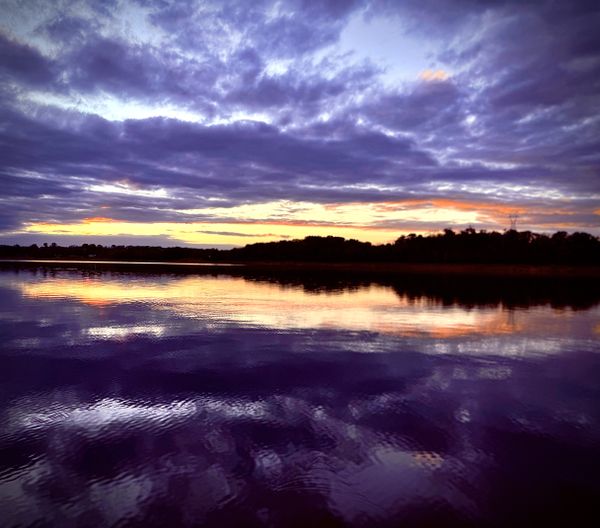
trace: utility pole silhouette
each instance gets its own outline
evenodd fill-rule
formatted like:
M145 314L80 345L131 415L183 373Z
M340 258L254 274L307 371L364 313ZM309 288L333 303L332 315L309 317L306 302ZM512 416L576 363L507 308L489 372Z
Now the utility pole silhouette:
M509 215L508 216L510 223L510 230L512 230L516 231L517 229L517 225L519 218L520 215L518 213L514 213Z

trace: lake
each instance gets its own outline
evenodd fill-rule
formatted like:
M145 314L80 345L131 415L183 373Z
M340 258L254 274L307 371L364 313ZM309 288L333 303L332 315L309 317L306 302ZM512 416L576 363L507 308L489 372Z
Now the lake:
M139 270L13 264L0 270L0 518L2 526L170 526L305 526L500 526L575 525L598 518L597 505L600 498L600 301L596 289L561 281L473 280L442 277L372 278L347 274L251 274L238 269L195 273L159 269Z

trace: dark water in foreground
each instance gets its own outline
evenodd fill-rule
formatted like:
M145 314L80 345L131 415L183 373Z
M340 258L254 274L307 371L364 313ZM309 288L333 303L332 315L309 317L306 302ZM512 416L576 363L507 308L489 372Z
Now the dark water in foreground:
M462 298L408 285L309 282L221 275L147 274L72 270L0 270L0 526L131 526L539 526L596 526L600 493L600 307L592 300L569 302L568 292L554 303L551 292L541 296L518 291Z

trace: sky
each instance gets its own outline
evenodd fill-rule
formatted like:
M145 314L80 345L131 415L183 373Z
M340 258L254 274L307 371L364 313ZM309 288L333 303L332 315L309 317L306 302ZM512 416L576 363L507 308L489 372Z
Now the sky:
M315 235L333 235L379 243L391 242L405 233L436 233L445 228L507 230L513 221L520 230L600 233L600 5L597 0L386 0L192 1L140 0L72 1L0 0L0 243L127 244L225 247Z

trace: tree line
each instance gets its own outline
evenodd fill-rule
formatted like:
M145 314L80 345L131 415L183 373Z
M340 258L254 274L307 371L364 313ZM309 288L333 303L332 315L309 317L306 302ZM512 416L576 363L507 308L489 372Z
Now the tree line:
M133 261L184 262L198 261L211 262L274 261L317 262L395 262L418 263L482 263L600 265L600 239L590 234L582 232L569 233L561 231L550 235L526 231L508 230L502 233L469 228L456 232L447 228L441 233L428 235L412 234L401 236L392 243L379 245L333 236L309 236L303 239L249 244L243 247L226 250L179 247L136 246L84 244L79 246L60 247L56 243L30 246L8 245L0 246L0 259L67 259Z
M230 250L230 256L236 260L274 260L297 261L350 262L471 263L519 263L542 264L600 264L600 239L587 233L578 232L571 234L560 232L549 235L523 231L509 230L503 233L469 228L458 232L446 228L442 234L424 235L411 234L399 237L394 243L379 245L336 237L321 237L309 236L302 240L284 241L252 244Z

